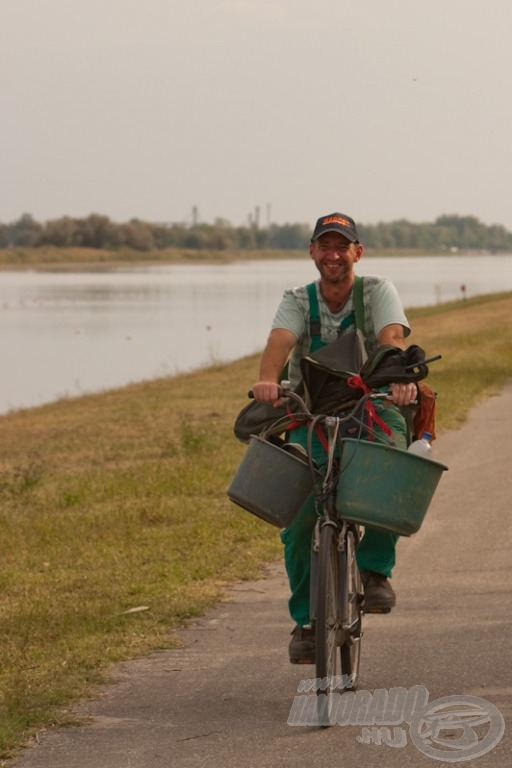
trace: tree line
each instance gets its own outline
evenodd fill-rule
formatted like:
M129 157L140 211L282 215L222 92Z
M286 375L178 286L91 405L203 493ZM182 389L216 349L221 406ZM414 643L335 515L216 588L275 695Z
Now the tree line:
M312 229L308 224L273 224L263 229L255 225L234 227L224 219L217 219L213 224L199 223L189 226L182 224L156 224L135 219L119 224L104 215L92 214L84 218L63 217L42 223L35 220L31 214L23 214L20 219L9 224L0 223L0 248L52 246L59 247L79 247L101 249L115 249L126 247L139 251L170 248L222 251L264 249L305 250L308 245ZM362 243L369 249L419 249L447 251L459 250L485 250L493 252L512 252L512 233L500 225L485 225L474 216L441 215L433 223L414 223L404 219L372 225L363 224L358 227Z

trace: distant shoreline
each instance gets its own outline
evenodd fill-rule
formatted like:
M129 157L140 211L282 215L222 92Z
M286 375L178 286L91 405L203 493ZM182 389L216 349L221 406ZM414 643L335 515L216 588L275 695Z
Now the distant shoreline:
M287 250L267 249L214 251L170 248L143 252L124 248L117 250L82 248L58 248L51 246L33 248L0 249L0 271L24 271L28 270L47 271L95 271L99 269L107 271L121 267L137 268L151 266L162 266L190 264L194 265L211 264L227 264L248 261L258 261L274 259L288 260L308 257L307 250ZM503 253L495 254L485 250L468 250L446 251L419 249L369 249L365 250L365 258L395 258L426 257L510 255Z

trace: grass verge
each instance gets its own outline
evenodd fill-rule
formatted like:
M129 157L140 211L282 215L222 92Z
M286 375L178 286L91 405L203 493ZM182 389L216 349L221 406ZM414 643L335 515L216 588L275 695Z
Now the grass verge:
M232 423L258 370L257 356L228 365L9 414L0 419L0 533L2 544L0 567L0 757L7 758L31 734L41 728L74 721L68 706L91 692L113 662L174 645L173 630L191 616L198 615L221 598L227 584L258 575L261 565L280 555L278 531L229 503L224 492L245 448L232 437ZM441 429L460 426L476 401L500 390L512 371L512 293L409 312L415 330L409 340L444 358L431 366L430 384L439 392L438 423Z

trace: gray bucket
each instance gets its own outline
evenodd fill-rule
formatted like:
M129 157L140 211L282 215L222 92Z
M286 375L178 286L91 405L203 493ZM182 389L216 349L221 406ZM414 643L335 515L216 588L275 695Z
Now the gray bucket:
M253 435L242 461L229 486L227 493L230 500L269 523L281 528L288 527L313 491L313 481L306 456L293 455L289 451L262 438ZM319 481L322 475L317 472Z

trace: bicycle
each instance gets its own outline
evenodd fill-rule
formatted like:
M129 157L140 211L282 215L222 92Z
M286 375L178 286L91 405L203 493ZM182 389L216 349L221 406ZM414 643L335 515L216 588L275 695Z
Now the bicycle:
M318 518L312 535L310 591L311 620L316 633L316 683L318 724L325 727L335 724L338 697L345 692L355 691L358 683L363 630L364 592L356 557L362 526L372 526L407 536L419 529L442 472L448 467L397 448L375 432L364 416L372 400L392 399L390 395L380 392L368 392L336 414L311 414L302 398L291 389L281 386L278 396L296 401L299 411L277 420L264 434L252 438L245 456L228 489L228 495L231 500L270 523L286 529L308 497L314 493ZM308 426L307 450L278 438L280 434L300 424ZM325 468L320 472L313 459L313 435L322 429L327 442ZM388 483L385 515L380 513L383 477ZM345 437L344 428L350 422L358 426L356 437ZM368 435L377 439L368 442ZM358 482L364 477L364 487Z
M336 693L356 690L360 668L364 594L361 576L356 561L356 552L361 536L361 528L357 523L343 518L337 493L341 457L343 449L343 438L339 439L340 428L345 424L359 423L358 440L368 426L363 423L362 414L368 400L383 399L382 393L369 393L360 398L352 408L341 415L314 415L310 413L301 397L291 390L281 388L280 395L294 400L309 421L307 456L312 457L312 434L322 424L327 434L327 462L321 490L316 493L318 518L312 538L311 565L311 620L316 634L316 669L319 725L326 726L333 724ZM315 470L309 457L310 468ZM336 457L336 447L340 453Z

